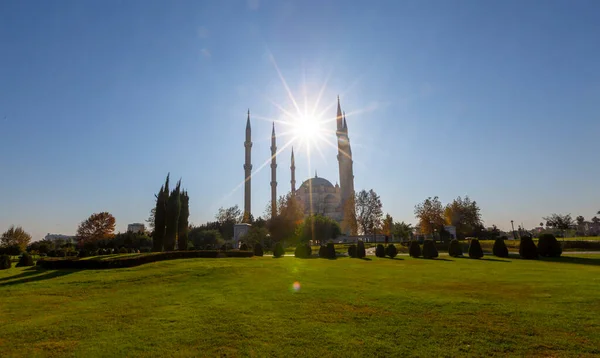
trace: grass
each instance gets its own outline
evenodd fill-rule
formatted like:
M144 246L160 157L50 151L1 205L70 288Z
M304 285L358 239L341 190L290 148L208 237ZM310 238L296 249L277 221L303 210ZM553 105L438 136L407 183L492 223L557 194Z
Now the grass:
M600 354L600 309L598 291L600 280L600 256L571 256L555 260L524 261L516 258L475 260L445 257L441 260L373 258L369 260L342 258L336 260L257 257L246 259L190 259L158 262L128 269L77 271L40 271L30 268L16 268L0 271L0 355L9 357L64 356L255 356L487 356L491 355L548 356L592 356ZM294 281L301 283L300 291L291 290Z

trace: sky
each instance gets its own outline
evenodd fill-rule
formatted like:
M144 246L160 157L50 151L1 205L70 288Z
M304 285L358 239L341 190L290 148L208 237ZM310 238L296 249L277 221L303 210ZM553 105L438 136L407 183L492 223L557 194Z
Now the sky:
M591 219L600 208L600 171L598 143L600 136L600 1L244 1L11 1L0 1L0 232L14 224L23 226L37 241L48 233L75 234L78 224L94 212L108 211L116 217L118 231L125 231L128 223L145 221L168 172L173 180L181 179L190 196L190 221L196 225L212 220L219 207L243 206L244 136L247 110L251 112L253 144L252 214L261 216L270 198L270 169L256 170L269 159L272 120L287 120L284 110L296 113L292 98L303 108L315 108L324 120L335 116L337 95L347 119L354 160L355 190L374 189L381 197L384 211L399 221L415 223L414 206L429 196L438 196L444 204L466 194L479 204L484 222L508 230L511 220L530 229L550 213L569 213ZM333 133L314 143L309 156L304 149L296 152L297 187L317 170L319 176L338 182L338 170ZM277 121L278 145L278 195L290 191L289 128ZM323 127L334 132L335 122L325 122Z

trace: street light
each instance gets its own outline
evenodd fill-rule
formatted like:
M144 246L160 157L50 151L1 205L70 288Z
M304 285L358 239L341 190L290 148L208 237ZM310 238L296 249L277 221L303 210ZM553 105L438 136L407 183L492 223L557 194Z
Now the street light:
M512 231L513 235L513 239L516 240L515 232L514 227L514 220L511 220Z

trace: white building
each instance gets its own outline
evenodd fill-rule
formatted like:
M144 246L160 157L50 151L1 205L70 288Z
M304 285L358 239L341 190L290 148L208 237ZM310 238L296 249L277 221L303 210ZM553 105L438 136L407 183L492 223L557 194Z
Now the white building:
M133 224L129 224L127 230L128 232L139 233L144 233L145 231L145 225L142 223L131 223Z
M44 240L50 241L63 240L66 242L76 243L76 236L65 235L61 234L52 234L48 233L45 237Z

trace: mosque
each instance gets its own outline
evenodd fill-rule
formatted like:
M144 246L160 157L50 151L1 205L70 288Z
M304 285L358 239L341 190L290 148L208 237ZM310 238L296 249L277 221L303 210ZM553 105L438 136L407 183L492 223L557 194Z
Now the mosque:
M290 192L303 207L305 217L314 214L319 214L337 221L343 228L344 216L344 206L347 201L354 196L354 182L352 152L348 135L348 128L345 115L341 110L340 101L338 96L336 124L336 133L338 148L337 158L339 169L339 185L336 181L335 187L329 180L316 176L306 180L296 189L294 152L292 148L290 171L291 169L291 182ZM252 146L251 135L250 114L248 110L245 143L245 162L244 166L245 178L244 205L244 215L251 213L251 150ZM277 150L275 128L273 123L271 142L271 210L272 216L276 216L277 184L276 176L277 162L276 154Z

